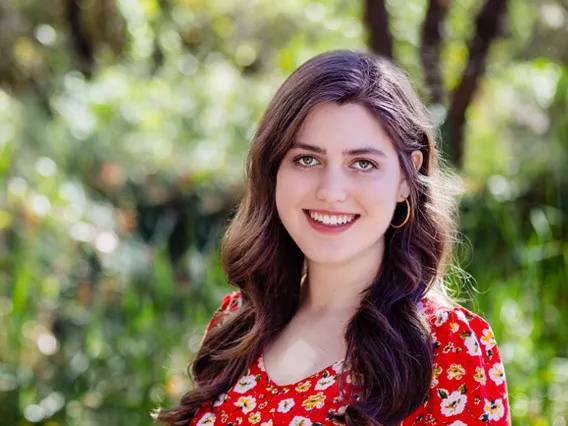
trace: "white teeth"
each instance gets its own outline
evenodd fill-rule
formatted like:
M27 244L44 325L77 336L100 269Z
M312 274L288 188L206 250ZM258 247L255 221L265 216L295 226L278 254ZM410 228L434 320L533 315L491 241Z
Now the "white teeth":
M327 225L342 225L351 222L355 217L355 215L324 215L314 212L309 212L311 218L314 220Z

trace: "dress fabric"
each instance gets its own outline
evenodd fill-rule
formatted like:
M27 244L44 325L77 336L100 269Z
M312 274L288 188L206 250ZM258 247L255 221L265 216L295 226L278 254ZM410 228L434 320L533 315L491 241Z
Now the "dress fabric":
M433 377L431 388L426 401L399 425L403 426L420 425L477 426L482 425L511 426L505 375L499 351L491 328L485 320L462 307L438 307L433 300L426 298L419 303L420 309L426 317L430 326L434 352ZM356 377L352 376L344 362L339 361L293 384L282 386L272 382L264 367L262 350L248 370L233 387L199 409L190 422L190 426L225 426L246 425L273 426L277 425L308 426L340 424L330 415L334 413L343 414L348 404L345 395L358 399ZM242 303L239 290L227 295L209 323L207 330L220 325L224 317L238 310ZM340 393L339 378L344 369L345 379Z

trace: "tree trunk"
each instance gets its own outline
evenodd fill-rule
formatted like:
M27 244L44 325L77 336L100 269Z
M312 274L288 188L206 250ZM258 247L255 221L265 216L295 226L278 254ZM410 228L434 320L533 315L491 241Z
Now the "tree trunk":
M388 15L384 0L365 0L365 6L364 19L368 29L369 35L369 45L373 53L384 56L390 59L393 59L393 44L392 37L388 25Z
M467 108L472 101L480 79L484 73L490 44L500 35L502 19L506 12L507 0L487 0L476 18L476 34L469 44L469 57L460 82L453 94L447 122L448 129L446 133L449 158L457 168L462 168L464 145L464 131Z
M430 0L429 5L423 25L421 35L421 41L420 56L426 79L432 97L432 101L437 104L445 105L445 92L442 80L439 63L440 59L440 45L443 35L443 25L449 4L449 0Z

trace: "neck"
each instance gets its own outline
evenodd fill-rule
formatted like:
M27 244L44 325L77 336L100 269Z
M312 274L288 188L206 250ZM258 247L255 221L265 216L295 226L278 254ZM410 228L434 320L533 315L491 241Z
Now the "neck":
M318 263L307 259L307 266L308 274L302 286L301 306L301 310L322 313L334 313L347 312L354 313L359 307L362 297L362 293L372 282L376 277L383 258L384 246L380 245L376 250L370 250L342 263Z

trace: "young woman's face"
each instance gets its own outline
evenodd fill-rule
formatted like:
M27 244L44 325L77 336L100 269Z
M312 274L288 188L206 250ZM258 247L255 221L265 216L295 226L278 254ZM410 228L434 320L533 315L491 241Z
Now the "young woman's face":
M295 144L282 160L277 174L276 203L278 214L285 228L308 259L318 263L335 263L348 261L356 256L367 254L379 261L384 245L384 235L390 224L396 205L409 195L409 189L399 163L396 151L389 137L377 120L367 109L357 104L342 104L329 103L317 106L306 118L295 140Z

